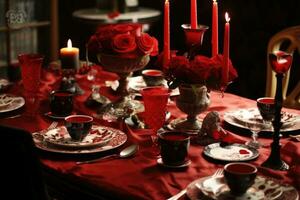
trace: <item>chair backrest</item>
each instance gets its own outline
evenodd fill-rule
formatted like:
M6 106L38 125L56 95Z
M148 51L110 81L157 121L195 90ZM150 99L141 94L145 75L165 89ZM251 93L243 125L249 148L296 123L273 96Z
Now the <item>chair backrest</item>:
M276 79L275 74L272 70L268 56L270 52L271 53L277 50L283 50L289 53L293 53L297 50L298 53L300 53L300 26L296 26L287 28L277 33L269 40L267 52L267 73L266 92L266 96L274 97L276 92ZM290 78L290 74L291 68L284 77L283 84L283 105L286 107L300 109L300 78L297 84L293 88L289 88ZM291 66L294 67L296 66Z
M1 142L0 146L1 166L1 174L0 178L1 186L0 194L5 200L4 196L8 199L21 199L40 200L44 200L49 199L45 185L43 181L41 168L39 159L36 154L36 150L34 144L31 134L23 130L12 128L10 127L0 126L0 134Z

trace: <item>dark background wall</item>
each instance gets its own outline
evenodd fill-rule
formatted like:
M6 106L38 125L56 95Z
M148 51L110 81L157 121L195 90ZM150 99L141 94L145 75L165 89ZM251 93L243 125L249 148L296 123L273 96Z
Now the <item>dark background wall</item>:
M239 74L239 78L229 86L228 91L236 94L254 99L264 95L265 90L266 64L266 52L268 42L272 35L281 30L290 26L300 25L300 0L287 0L283 1L279 0L219 0L219 46L220 52L222 54L224 21L224 15L227 10L231 18L231 42L230 53L232 61ZM75 46L82 46L93 32L91 26L86 25L71 17L74 10L96 6L95 1L68 0L60 1L60 46L65 46L67 39L71 37ZM190 0L170 0L171 36L171 45L172 49L182 49L184 46L183 32L179 26L184 23L189 23L189 18ZM211 26L211 7L212 1L206 0L198 0L198 23ZM162 45L163 21L162 15L153 25L149 33L156 37ZM139 0L141 6L145 6L161 10L163 10L164 0ZM211 31L210 29L205 33L203 45L202 54L210 56L210 51ZM84 56L84 49L80 48L82 52L81 57Z

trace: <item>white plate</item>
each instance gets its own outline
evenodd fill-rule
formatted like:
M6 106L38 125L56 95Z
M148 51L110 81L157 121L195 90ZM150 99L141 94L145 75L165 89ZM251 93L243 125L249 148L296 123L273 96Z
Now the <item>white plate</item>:
M293 187L289 185L284 185L277 182L270 178L258 175L255 180L254 184L250 187L245 195L238 197L232 197L230 193L229 194L229 189L225 181L223 176L213 178L209 177L204 177L196 180L189 184L187 188L187 196L192 200L198 199L198 200L210 198L211 199L224 199L229 200L227 199L245 200L249 199L262 200L273 200L277 199L288 200L294 200L298 199L298 194L297 190ZM211 190L215 187L215 191Z
M215 143L208 145L204 148L203 153L207 156L213 159L223 161L248 161L256 158L259 156L259 152L255 149L247 146L243 144L238 144L236 143L227 145L223 147L220 146L220 143Z
M22 97L16 96L9 94L2 94L1 93L0 98L10 98L12 101L8 104L0 106L0 113L3 113L13 111L18 109L22 107L25 103L25 99Z
M142 76L136 76L134 77L130 77L128 80L128 86L129 90L134 90L132 91L138 92L137 95L140 95L139 91L142 89L146 88L147 86L145 82L144 81ZM175 96L179 95L179 91L177 87L176 89L172 90L171 94L169 95L171 96ZM167 81L165 81L163 85L167 87L168 87L167 85Z
M225 122L229 123L231 125L246 129L248 129L247 123L253 124L256 123L261 124L263 127L263 122L258 110L255 108L250 108L246 109L241 109L230 112L225 113L223 118ZM290 113L286 112L282 112L282 119L283 125L281 129L281 132L285 132L299 130L300 128L300 115ZM262 130L268 132L273 132L273 128L272 126Z
M93 130L101 130L91 135L86 137L86 144L84 141L79 143L67 143L63 142L61 143L56 140L49 140L49 136L50 138L52 134L54 138L66 138L55 134L60 134L64 135L66 131L64 127L59 127L42 134L38 133L32 134L37 148L47 151L59 153L74 154L81 154L96 153L105 151L117 148L123 144L127 141L127 135L123 132L119 130L108 127L100 126L93 126ZM108 137L112 137L104 140L100 138L98 141L96 141L98 136L102 135L103 131L110 132ZM95 139L94 141L91 139Z
M115 129L111 129L107 127L99 126L93 126L91 130L88 134L82 141L78 142L74 142L71 138L68 132L65 127L66 126L61 126L42 134L41 136L43 137L44 141L62 148L86 148L104 145L105 144L109 142L115 135Z

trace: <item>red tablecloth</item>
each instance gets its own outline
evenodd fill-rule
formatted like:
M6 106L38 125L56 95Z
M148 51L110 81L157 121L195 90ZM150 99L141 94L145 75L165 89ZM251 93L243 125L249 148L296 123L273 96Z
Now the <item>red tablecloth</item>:
M62 181L77 188L100 196L104 196L114 199L165 199L175 194L185 187L195 179L213 174L216 169L224 167L224 163L209 161L202 156L203 147L196 145L191 145L189 152L189 156L191 163L189 167L175 170L164 168L158 165L156 159L150 156L151 144L149 139L139 135L140 131L130 130L121 122L117 123L109 123L102 120L95 119L96 122L122 129L127 133L129 138L124 146L134 143L139 143L140 149L134 158L124 159L116 159L89 164L80 165L76 165L75 162L83 158L65 155L58 155L47 152L41 152L41 161L47 171L54 176L57 176ZM259 167L269 157L270 148L259 148L260 155L259 158L250 162L260 168L260 173L267 176L271 176L300 189L300 143L292 141L288 138L281 139L282 149L282 158L288 162L293 169L289 171L275 171ZM207 112L212 111L218 111L222 116L227 111L240 108L255 107L255 101L247 99L231 94L226 93L224 97L219 93L211 92L211 99L212 103L206 113L201 113L199 117L204 117ZM26 129L31 132L41 130L49 126L52 120L42 114L49 111L48 102L46 101L41 105L40 114L33 119L28 119L23 116L15 118L4 118L0 119L0 123ZM77 113L81 113L94 114L95 110L87 108L83 103L90 93L87 91L84 95L75 97L75 109ZM44 79L41 96L46 99L48 92L58 86L55 84L56 76L48 74ZM176 107L172 101L168 108L171 112L173 117L185 116ZM82 76L77 78L82 88L88 89L86 76ZM11 87L10 93L21 94L21 84ZM240 140L249 140L249 137L239 136L231 132L233 138ZM266 138L259 138L259 140L266 144L270 144L273 140ZM300 110L291 110L291 112L300 114ZM103 156L102 152L97 156Z

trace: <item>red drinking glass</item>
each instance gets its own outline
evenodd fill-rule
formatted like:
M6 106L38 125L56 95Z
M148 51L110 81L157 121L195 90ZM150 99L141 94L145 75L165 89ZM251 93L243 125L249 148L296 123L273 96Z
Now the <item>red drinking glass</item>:
M18 57L19 62L21 67L21 72L22 78L25 94L27 96L35 96L37 92L39 89L40 82L41 68L44 58L44 56L40 54L20 54Z
M144 88L141 92L144 103L145 110L144 117L145 124L151 129L153 130L151 137L153 146L154 147L157 147L157 131L162 127L165 122L166 118L167 104L170 94L170 90L169 89L164 87L165 86L153 86L155 87L150 87ZM157 148L152 152L155 156L159 155L159 152Z
M21 71L22 79L24 90L24 94L26 101L26 114L29 116L33 116L35 115L37 111L39 106L39 102L37 96L39 90L41 74L41 69L44 58L44 56L40 54L20 54L18 57L19 63L21 67Z
M165 119L168 99L170 95L170 93L169 89L162 86L159 86L155 87L149 87L142 90L141 92L143 99L144 103L145 111L144 119L147 126L148 124L149 128L153 129L153 132L156 133L158 129L160 129L163 125L165 123Z

